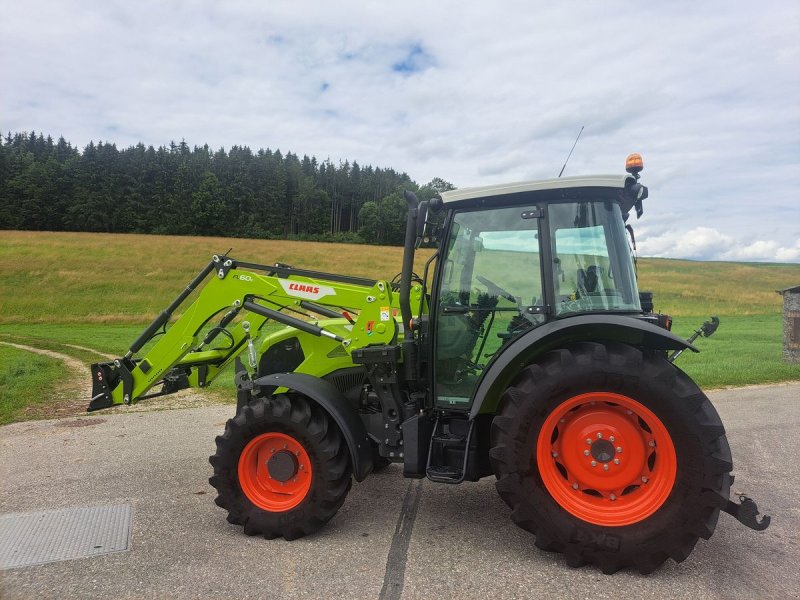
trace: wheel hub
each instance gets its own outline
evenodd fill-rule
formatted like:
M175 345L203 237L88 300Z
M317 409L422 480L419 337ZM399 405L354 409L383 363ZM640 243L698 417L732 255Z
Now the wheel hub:
M271 478L280 482L286 482L295 476L298 470L298 462L295 454L286 450L282 450L272 455L267 462L267 470Z
M590 452L592 457L602 463L608 463L613 459L616 453L614 445L610 442L603 439L592 442Z
M253 438L245 447L240 455L237 473L241 489L250 501L261 509L273 512L282 512L298 506L306 497L311 487L313 469L309 455L302 444L294 437L280 432L267 432Z

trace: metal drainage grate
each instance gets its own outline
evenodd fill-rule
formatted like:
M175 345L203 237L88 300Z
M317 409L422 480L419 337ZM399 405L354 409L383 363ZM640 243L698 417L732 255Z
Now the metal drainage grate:
M128 550L131 530L132 510L129 504L61 509L30 513L20 513L0 515L0 569L7 569L100 555Z

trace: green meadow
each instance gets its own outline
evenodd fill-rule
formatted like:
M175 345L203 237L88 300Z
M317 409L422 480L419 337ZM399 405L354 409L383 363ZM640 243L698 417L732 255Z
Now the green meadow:
M279 262L312 269L388 280L400 271L402 248L273 240L230 239L226 238L2 231L0 235L0 340L58 352L74 357L87 365L86 379L90 362L105 360L100 354L122 355L136 336L185 286L215 253L222 253L233 247L231 255L241 260L268 264ZM782 363L782 300L776 290L800 283L800 265L709 262L645 258L638 261L639 287L654 292L656 309L675 317L674 331L686 337L713 313L721 318L721 326L713 338L697 340L700 354L684 353L676 363L706 388L800 380L800 366ZM0 344L0 423L47 415L47 402L58 402L65 381L74 381L76 374L69 372L61 361ZM233 388L220 379L210 391L222 399L233 399ZM431 251L422 249L418 269Z

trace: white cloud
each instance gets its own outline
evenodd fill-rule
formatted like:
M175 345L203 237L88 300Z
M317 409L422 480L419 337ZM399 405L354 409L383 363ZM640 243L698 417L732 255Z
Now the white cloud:
M689 16L682 4L645 3L633 11L610 11L602 4L508 2L500 4L410 0L399 4L346 1L333 3L265 2L108 2L28 0L4 5L0 29L0 126L4 130L36 130L64 136L81 146L93 140L160 145L179 140L216 147L240 144L393 167L423 183L438 175L462 187L556 175L581 124L587 127L565 173L620 172L626 153L639 150L645 157L644 181L651 193L643 223L650 227L706 227L730 237L729 247L746 248L760 240L775 247L751 250L755 254L774 254L776 260L796 260L795 245L800 236L800 74L800 4L777 0L757 3L707 2L693 5ZM718 259L727 249L711 233L693 252L712 247Z
M800 262L800 240L796 241L793 246L783 247L773 240L757 240L745 243L741 243L731 236L709 227L700 226L687 231L669 230L656 235L642 235L638 243L638 251L642 256L684 258L703 260L721 260L755 262Z

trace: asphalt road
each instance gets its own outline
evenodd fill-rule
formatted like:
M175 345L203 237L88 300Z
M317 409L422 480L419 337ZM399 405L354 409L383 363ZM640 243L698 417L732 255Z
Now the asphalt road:
M0 598L381 598L626 598L783 598L800 596L800 468L798 462L800 383L719 391L710 394L725 423L734 458L737 490L748 493L774 520L766 532L752 532L724 514L711 541L701 541L687 561L679 565L670 561L649 577L627 572L605 577L596 568L569 569L561 556L536 550L531 535L515 527L491 480L452 486L403 479L398 466L354 486L341 511L319 534L292 542L245 537L240 528L227 524L224 511L214 505L207 458L233 407L220 406L164 411L104 414L60 420L20 423L0 428L0 513L12 513L102 504L131 503L134 511L131 551L0 572Z

